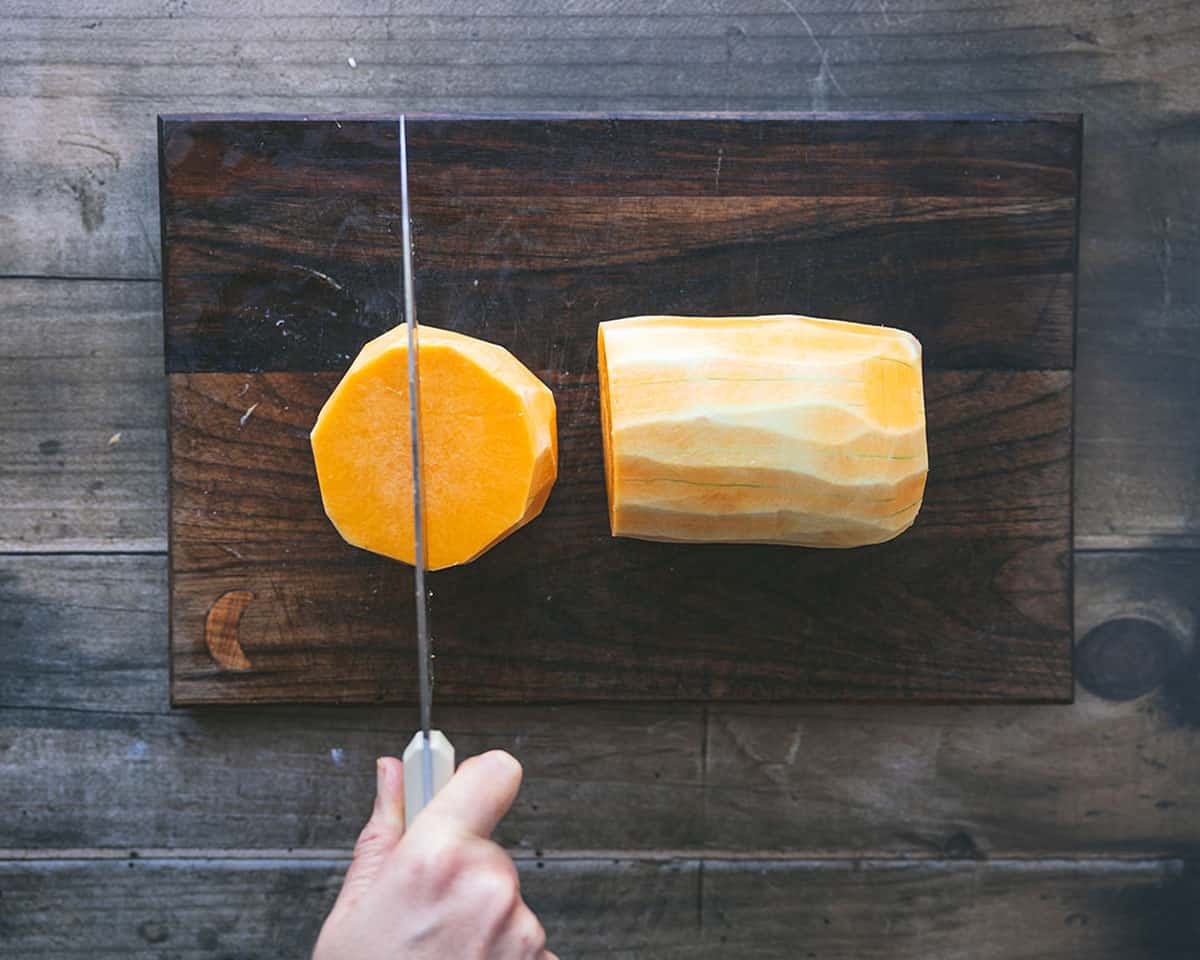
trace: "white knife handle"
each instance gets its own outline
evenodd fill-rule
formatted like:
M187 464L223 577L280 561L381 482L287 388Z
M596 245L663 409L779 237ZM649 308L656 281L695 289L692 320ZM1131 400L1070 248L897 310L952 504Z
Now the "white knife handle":
M420 730L415 734L403 754L405 806L405 824L407 830L426 804L426 797L433 797L453 776L455 768L455 751L453 746L440 730L431 730L429 741L430 760L429 770L426 769L424 737ZM426 792L427 777L431 774L430 787Z

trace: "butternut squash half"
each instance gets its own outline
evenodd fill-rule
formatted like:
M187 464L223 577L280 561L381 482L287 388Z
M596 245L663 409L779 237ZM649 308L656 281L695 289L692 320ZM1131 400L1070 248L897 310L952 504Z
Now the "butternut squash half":
M598 347L604 454L612 535L667 541L771 543L819 547L853 547L890 540L911 526L921 506L928 467L919 341L902 330L798 316L703 318L648 316L608 321L599 326Z
M498 345L423 324L418 328L428 568L438 569L469 562L540 514L557 475L556 411L552 391L510 353ZM401 325L366 344L324 405L310 436L325 512L343 538L355 546L412 564L415 558L406 327Z

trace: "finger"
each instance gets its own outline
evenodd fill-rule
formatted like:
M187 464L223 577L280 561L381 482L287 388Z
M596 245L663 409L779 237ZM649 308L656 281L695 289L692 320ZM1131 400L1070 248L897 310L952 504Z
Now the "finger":
M502 817L508 812L519 790L522 778L521 764L504 750L493 750L466 760L443 789L439 792L417 818L413 827L425 820L436 820L452 825L464 832L485 839L489 837Z
M546 934L540 922L534 914L526 908L524 913L528 915L519 921L518 932L518 938L522 948L520 960L537 960L545 953Z
M544 950L537 956L536 960L559 960L558 956L549 950Z
M399 843L404 831L403 765L397 758L385 757L376 761L377 789L372 815L360 833L354 851L352 863L345 880L339 899L351 898L370 886L378 875L389 852Z
M513 913L503 938L503 947L498 956L498 960L538 960L542 957L546 943L546 934L538 918L527 905L521 903Z

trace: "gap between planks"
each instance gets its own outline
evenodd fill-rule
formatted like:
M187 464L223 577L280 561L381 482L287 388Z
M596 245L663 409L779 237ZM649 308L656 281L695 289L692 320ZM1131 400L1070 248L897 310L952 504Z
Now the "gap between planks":
M1200 536L1184 535L1095 535L1085 534L1075 536L1073 551L1075 555L1088 554L1140 553L1165 554L1200 551Z
M1121 536L1085 536L1076 537L1071 551L1075 555L1137 553L1167 554L1200 551L1200 537L1173 537L1166 541L1161 538ZM165 538L162 543L149 546L121 545L96 549L85 545L57 545L52 549L43 549L35 545L24 547L17 545L0 546L0 558L39 557L144 557L148 556L168 557Z
M115 276L93 275L17 274L0 274L0 281L37 281L60 282L94 282L117 283L161 283L161 276Z
M1091 554L1143 553L1166 554L1200 550L1200 537L1183 536L1166 538L1117 535L1113 536L1082 535L1076 537L1072 549L1074 555ZM33 557L91 557L154 556L167 557L166 541L164 537L161 542L155 541L150 546L124 545L110 545L103 548L93 548L85 544L57 544L51 549L43 549L38 546L0 545L0 558Z
M33 547L25 549L17 549L11 546L6 546L0 550L0 559L9 558L42 557L168 557L165 544L161 547L157 546L144 548L126 547L111 549L52 549L46 550Z
M1190 861L1187 857L1130 854L1123 856L1110 854L1059 856L1032 855L991 858L952 858L917 854L898 856L869 851L830 851L814 857L811 852L770 850L642 849L537 851L522 848L506 850L515 862L609 863L778 863L817 868L855 864L865 869L893 867L898 865L947 866L970 864L1001 870L1083 869L1096 872L1138 869L1157 869L1165 865L1183 866ZM232 861L252 863L295 862L350 863L350 849L328 848L299 849L127 848L64 848L60 849L0 849L0 862L47 862L60 863L135 860L149 862Z

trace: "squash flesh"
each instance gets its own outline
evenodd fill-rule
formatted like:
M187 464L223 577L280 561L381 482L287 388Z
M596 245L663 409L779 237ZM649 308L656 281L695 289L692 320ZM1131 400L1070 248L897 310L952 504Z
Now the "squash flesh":
M470 561L538 515L544 506L558 473L554 397L546 386L502 347L424 324L420 328L421 419L428 567L436 570ZM366 344L324 406L310 435L325 512L344 539L353 545L412 564L415 560L406 327L400 326Z
M601 323L598 338L603 433L610 520L613 535L690 542L725 541L847 547L890 540L913 523L922 502L927 467L920 345L909 333L893 329L796 316L718 318L638 317Z

